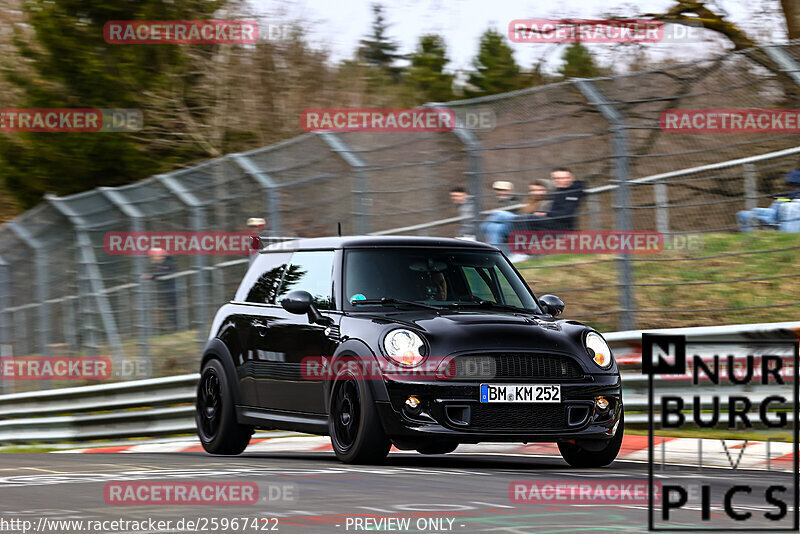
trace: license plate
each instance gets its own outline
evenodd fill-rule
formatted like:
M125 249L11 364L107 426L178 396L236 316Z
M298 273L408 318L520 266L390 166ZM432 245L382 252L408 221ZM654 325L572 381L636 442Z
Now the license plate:
M560 385L526 384L482 384L480 387L480 403L487 403L499 402L504 403L556 403L561 402L560 391Z

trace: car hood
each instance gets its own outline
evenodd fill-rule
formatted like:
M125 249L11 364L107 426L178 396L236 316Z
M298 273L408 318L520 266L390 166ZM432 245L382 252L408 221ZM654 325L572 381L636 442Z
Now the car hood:
M440 356L464 352L475 352L483 350L549 351L570 353L582 355L586 353L583 344L583 334L591 328L578 322L565 320L556 320L548 316L477 311L461 311L450 313L444 312L440 314L415 312L388 314L383 316L387 323L396 322L396 326L408 325L423 333L430 346L431 355ZM387 330L392 328L392 324L387 324Z

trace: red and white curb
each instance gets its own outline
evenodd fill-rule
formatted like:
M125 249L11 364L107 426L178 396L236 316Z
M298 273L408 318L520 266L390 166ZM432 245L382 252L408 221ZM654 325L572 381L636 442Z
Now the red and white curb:
M767 469L779 471L791 471L793 467L793 444L784 442L774 442L685 438L669 438L655 437L654 463L676 464L689 466L718 467L745 469ZM277 437L254 437L245 451L249 453L280 452L332 452L329 437L304 435L284 436ZM198 441L180 441L145 442L140 444L61 450L54 453L156 453L203 452L202 447ZM501 443L461 444L454 454L494 454L536 456L560 456L557 445L549 443L537 443L525 445ZM648 462L648 436L625 436L618 458L622 460Z

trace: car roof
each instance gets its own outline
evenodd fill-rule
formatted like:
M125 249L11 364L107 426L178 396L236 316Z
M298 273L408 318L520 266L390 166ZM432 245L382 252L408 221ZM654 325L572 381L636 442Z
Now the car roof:
M345 236L341 237L301 238L281 242L264 247L261 252L332 249L365 248L398 247L423 247L446 248L460 248L478 250L498 251L496 247L480 242L461 239L438 237L401 236Z

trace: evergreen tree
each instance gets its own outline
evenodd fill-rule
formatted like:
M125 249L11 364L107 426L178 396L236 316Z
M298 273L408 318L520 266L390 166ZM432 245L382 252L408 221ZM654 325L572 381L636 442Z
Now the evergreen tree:
M411 64L408 71L408 82L422 96L425 101L436 102L445 102L453 99L452 85L453 81L453 75L444 72L444 68L449 61L446 51L446 46L442 37L434 34L420 36L416 51L410 57Z
M384 17L384 8L379 4L372 4L373 18L370 35L359 41L359 46L357 54L359 60L374 68L390 74L396 82L399 78L401 70L393 64L402 56L397 54L398 44L387 36L388 27Z
M24 65L4 65L3 72L8 82L23 91L19 108L128 108L143 109L143 92L157 91L169 74L187 69L186 49L179 45L123 45L106 43L103 36L103 25L110 20L167 20L208 18L224 4L226 0L201 1L193 0L118 2L110 0L24 0L23 9L35 39L25 39L19 32L15 41L18 54L27 60ZM25 208L33 205L46 193L68 194L101 185L117 185L144 178L158 171L161 155L144 153L142 142L128 133L17 133L0 135L0 174L6 186Z
M569 44L562 57L564 64L560 67L559 72L564 78L592 78L602 75L603 71L598 67L592 54L588 48L579 42Z
M511 49L502 34L492 29L489 29L481 36L478 55L473 61L474 71L469 74L468 81L471 88L465 89L465 94L470 97L483 96L511 91L524 87L524 81L520 68L514 59Z

